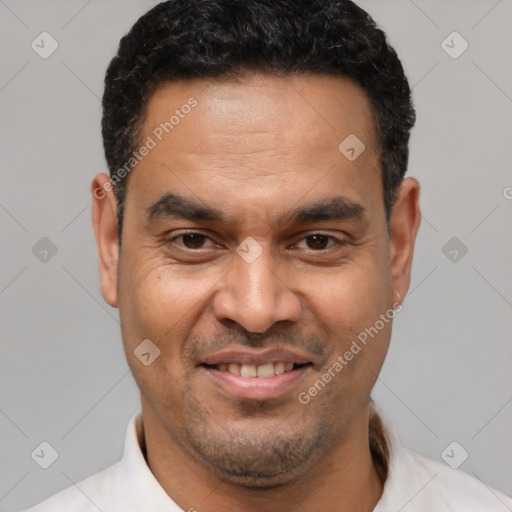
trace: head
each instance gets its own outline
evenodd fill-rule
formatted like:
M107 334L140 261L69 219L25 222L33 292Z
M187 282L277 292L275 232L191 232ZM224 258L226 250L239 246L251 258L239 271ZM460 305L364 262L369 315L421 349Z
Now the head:
M161 431L169 442L221 477L252 487L276 485L310 470L334 445L350 438L350 427L364 411L389 346L393 311L407 292L415 237L419 224L418 183L404 176L407 167L409 134L415 120L409 87L398 57L368 14L349 1L233 0L176 0L159 4L140 19L123 39L105 77L103 136L110 177L98 174L93 183L95 232L99 251L102 294L108 303L119 308L126 356L141 392L145 421ZM230 380L224 364L244 363L250 375L254 361L262 364L262 387L247 390ZM275 362L295 363L272 392L265 388L263 372L278 372Z

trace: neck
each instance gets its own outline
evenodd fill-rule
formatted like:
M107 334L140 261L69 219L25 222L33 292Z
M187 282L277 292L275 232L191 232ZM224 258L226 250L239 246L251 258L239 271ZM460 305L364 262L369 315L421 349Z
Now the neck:
M330 510L368 512L373 510L382 494L385 471L372 457L369 439L370 411L368 406L361 408L345 431L336 446L332 446L328 453L321 454L311 465L290 477L288 481L272 487L248 488L230 482L215 473L198 458L179 440L167 432L143 401L144 431L148 465L159 483L171 498L184 510L192 512L197 509L203 512L238 509L250 512L263 510L270 512L316 510Z

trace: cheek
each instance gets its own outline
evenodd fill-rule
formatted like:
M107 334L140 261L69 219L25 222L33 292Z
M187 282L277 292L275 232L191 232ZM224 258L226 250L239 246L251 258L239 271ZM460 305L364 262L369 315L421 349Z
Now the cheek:
M181 278L176 278L171 268L165 265L151 266L147 263L124 269L119 308L123 333L123 343L128 363L142 394L153 410L159 410L164 416L171 408L178 422L180 416L178 412L182 406L184 389L188 370L181 362L181 350L184 340L194 326L194 319L208 288L207 283ZM136 356L138 348L142 341L148 339L157 347L158 355L150 365L146 365Z
M194 276L190 271L187 276L170 265L161 265L149 267L147 264L139 267L136 272L128 269L125 274L119 307L123 325L126 329L126 336L129 347L139 339L149 338L155 342L163 353L171 352L174 356L180 350L183 340L196 323L208 300L208 294L218 279L213 276L201 271L196 271Z
M389 344L393 314L391 286L385 270L386 260L368 257L364 264L362 258L357 264L353 262L339 268L336 273L323 280L324 285L311 288L312 305L311 310L315 316L314 322L325 331L331 342L332 355L329 366L341 356L345 385L340 388L357 388L365 392L371 388L383 363Z
M330 330L340 328L348 333L357 335L360 330L373 324L379 317L381 313L385 313L391 306L391 283L389 277L376 260L369 260L368 264L355 263L351 262L326 276L321 286L317 280L307 293L313 304L312 309L319 317L323 323L330 326Z

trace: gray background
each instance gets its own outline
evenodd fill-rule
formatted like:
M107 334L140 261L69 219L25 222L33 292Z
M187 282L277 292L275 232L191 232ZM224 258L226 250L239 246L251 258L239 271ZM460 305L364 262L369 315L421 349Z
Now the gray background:
M0 43L3 48L0 75L0 125L2 185L0 189L1 253L0 278L0 508L12 512L35 502L120 459L127 420L138 408L138 392L127 367L122 349L116 311L105 304L99 291L95 246L92 232L89 184L95 173L105 170L100 133L100 102L104 72L120 38L155 1L48 0L44 1L4 0L0 2ZM423 221L417 243L411 288L403 309L396 319L391 350L373 395L394 424L404 444L437 460L452 441L457 441L470 455L460 468L508 494L512 494L512 313L512 280L511 197L512 73L510 68L512 0L360 0L360 4L370 12L389 35L403 61L413 88L419 119L413 135L409 174L421 180ZM59 458L49 469L42 470L29 455L44 440L58 450ZM455 60L444 51L440 43L455 30L470 44L468 50ZM42 59L30 46L43 30L58 40L59 48L47 59ZM58 249L42 263L31 250L42 237L48 237ZM454 235L461 241L442 250ZM457 50L461 41L447 42ZM461 242L469 249L462 257Z

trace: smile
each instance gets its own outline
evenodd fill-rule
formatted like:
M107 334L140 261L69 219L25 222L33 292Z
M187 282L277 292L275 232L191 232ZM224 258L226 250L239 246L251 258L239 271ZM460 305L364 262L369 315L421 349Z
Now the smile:
M221 363L210 367L223 372L229 372L230 374L240 376L244 378L269 378L292 371L305 365L296 364L292 362L277 361L279 362L270 362L258 365L251 364L229 363Z
M268 349L263 351L245 350L230 350L221 352L208 357L200 365L213 384L221 389L223 393L242 399L265 400L277 398L296 389L306 373L314 366L309 354L283 349Z

